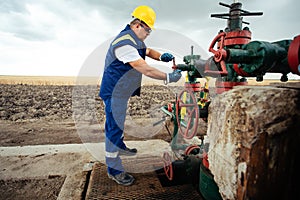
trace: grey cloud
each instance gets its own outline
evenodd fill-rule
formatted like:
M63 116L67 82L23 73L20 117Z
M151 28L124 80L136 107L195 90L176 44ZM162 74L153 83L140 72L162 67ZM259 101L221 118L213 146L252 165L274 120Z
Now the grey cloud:
M55 39L55 32L58 25L54 23L52 24L43 23L43 19L38 19L40 23L35 25L29 18L31 13L27 9L26 5L36 5L43 8L60 20L61 24L58 26L67 25L65 26L76 24L76 22L81 20L81 18L87 16L92 12L98 12L100 16L104 17L109 21L111 21L111 26L115 26L114 22L118 22L127 18L130 19L130 15L127 11L132 9L134 3L130 1L120 0L116 1L106 0L91 0L87 1L83 0L67 0L63 1L59 0L54 0L50 1L44 0L4 0L0 2L0 29L1 31L10 33L20 38L27 40L34 40L39 41ZM94 28L98 28L102 25L99 23L99 27Z
M262 11L264 16L258 17L250 17L245 20L252 22L250 24L253 37L254 40L276 41L283 39L292 39L296 35L300 34L300 22L299 20L300 16L299 9L300 5L300 1L296 0L287 0L283 1L279 0L269 1L261 1L255 0L257 1L251 1L247 2L247 6L253 11Z
M25 1L15 0L1 0L0 3L0 13L6 13L17 12L22 13L27 12L27 11L25 7Z
M143 4L151 6L156 11L157 17L157 28L168 29L177 31L183 34L197 34L201 37L205 37L209 40L221 29L226 28L226 20L211 18L210 15L214 13L224 13L228 12L228 8L218 5L219 1L229 4L233 3L226 0L215 1L209 0L189 0L185 1L179 0L163 0L159 1L147 0L139 1L117 0L56 0L0 0L0 30L12 33L19 37L26 39L37 40L47 40L55 38L55 28L56 24L44 24L32 25L30 21L26 21L26 17L30 14L26 8L26 4L36 4L43 7L56 16L66 25L76 22L82 17L87 15L91 12L95 11L111 23L111 28L118 27L123 23L130 21L130 14L136 6ZM268 0L264 1L258 0L254 0L248 1L244 0L240 0L243 4L243 8L250 11L263 11L264 15L261 20L254 17L246 17L244 20L250 22L250 29L254 31L256 36L266 36L274 31L265 29L269 27L285 34L290 29L293 33L300 30L295 30L300 26L298 9L300 6L299 0L288 0L284 1L276 0ZM271 26L271 21L276 23ZM4 18L8 22L3 22ZM100 28L105 29L108 27L101 27Z
M204 0L190 0L186 1L174 0L172 1L160 1L157 7L159 19L158 18L158 23L164 27L174 30L179 31L184 34L193 35L197 35L203 44L205 40L212 40L213 38L220 29L224 29L227 25L227 21L210 17L211 14L220 13L228 13L229 9L219 5L219 2L230 4L234 1L227 1L223 0L219 1ZM253 39L276 40L283 38L290 38L299 33L300 21L299 22L300 14L298 10L300 6L300 1L296 0L288 0L284 1L280 0L268 0L264 1L258 0L253 0L249 1L243 0L239 0L243 5L243 9L253 12L263 11L264 15L262 16L244 17L245 21L250 22L250 25L244 25L249 27L252 32Z
M132 11L132 10L135 6L136 2L135 1L121 0L114 1L110 0L100 0L102 1L96 0L91 0L87 1L83 0L77 0L75 5L73 6L77 6L79 5L81 10L83 14L88 12L94 10L98 11L103 16L104 16L112 21L112 22L125 18L130 15L127 11Z
M22 38L26 40L33 41L40 41L51 40L55 38L53 35L49 35L49 32L45 31L38 31L31 29L28 27L24 29L21 30L23 31L15 31L14 34L17 37Z
M53 39L55 38L53 32L54 32L50 25L44 24L32 24L29 18L30 14L25 5L28 4L32 1L3 0L5 1L1 1L0 20L0 30L4 32L10 33L17 37L27 40L34 41L40 41Z

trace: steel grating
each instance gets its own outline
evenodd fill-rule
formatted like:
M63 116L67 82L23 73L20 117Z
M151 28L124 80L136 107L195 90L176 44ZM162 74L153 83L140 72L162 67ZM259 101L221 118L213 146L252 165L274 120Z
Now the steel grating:
M191 200L195 199L199 200L203 199L193 186L189 184L178 185L163 187L155 171L140 173L131 173L135 178L135 183L131 186L122 186L109 179L107 175L106 166L101 163L95 163L92 170L90 179L89 184L86 195L86 199L91 200L114 200L127 199L125 200L134 199L157 200L173 199L171 200L187 199ZM142 161L136 158L130 159L124 161L129 168L128 163L131 163L132 167L136 167L136 163L147 163L145 158L142 159ZM152 165L148 163L149 164L144 166L148 168ZM156 169L158 162L154 163Z

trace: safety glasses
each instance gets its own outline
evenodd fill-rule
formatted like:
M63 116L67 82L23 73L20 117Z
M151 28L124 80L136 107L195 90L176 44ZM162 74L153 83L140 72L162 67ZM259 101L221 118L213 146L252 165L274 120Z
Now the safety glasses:
M145 31L150 34L152 31L153 30L149 27L148 27L145 25L141 23L140 24Z

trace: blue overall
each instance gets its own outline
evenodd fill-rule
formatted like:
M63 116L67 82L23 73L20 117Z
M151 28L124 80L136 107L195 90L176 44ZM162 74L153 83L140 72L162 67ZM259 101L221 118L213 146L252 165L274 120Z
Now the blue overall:
M125 149L126 145L123 141L124 136L123 132L126 115L127 105L130 96L140 95L140 91L142 76L142 74L133 68L127 63L125 64L117 59L114 53L116 48L126 45L130 45L137 49L140 56L145 59L146 53L146 47L143 41L139 40L135 34L128 24L111 43L106 56L104 73L103 74L99 95L102 99L104 101L106 118L105 125L105 137L106 135L105 144L106 162L109 174L114 175L121 173L124 169L119 154L119 149Z

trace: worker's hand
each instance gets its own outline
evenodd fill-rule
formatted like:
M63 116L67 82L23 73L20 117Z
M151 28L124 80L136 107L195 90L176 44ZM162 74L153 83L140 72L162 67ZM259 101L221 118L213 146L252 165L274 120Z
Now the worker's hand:
M172 60L174 57L172 54L168 53L165 53L161 54L161 55L159 59L164 62L168 62Z
M168 74L168 81L169 83L174 82L175 82L179 81L182 75L181 72L181 70L177 70L179 69L175 70L171 73Z

